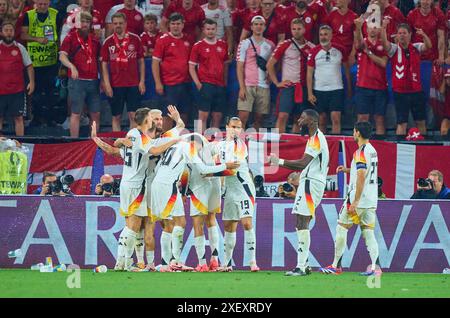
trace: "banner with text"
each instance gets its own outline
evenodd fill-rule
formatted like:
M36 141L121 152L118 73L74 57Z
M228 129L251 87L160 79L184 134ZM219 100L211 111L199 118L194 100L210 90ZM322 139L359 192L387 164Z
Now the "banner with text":
M0 223L2 227L0 234L0 267L7 268L28 267L33 264L43 262L47 256L53 257L53 263L76 264L83 268L91 268L99 264L104 264L111 268L114 264L117 250L117 237L124 225L124 218L118 215L119 198L77 197L0 196ZM440 272L450 264L450 202L440 201L405 201L387 200L379 202L375 232L379 245L381 266L385 271ZM293 202L289 200L277 199L258 199L256 216L253 220L256 229L258 265L264 270L285 270L295 267L297 238L295 231L295 216L291 214ZM316 217L311 224L311 253L309 259L311 267L328 266L332 261L334 253L334 240L338 212L343 200L331 199L324 199L316 212ZM359 228L355 227L349 231L347 246L342 263L345 270L356 271L364 271L370 260ZM182 260L192 267L197 264L191 219L188 218L182 255ZM242 269L244 264L248 264L249 259L244 250L243 231L239 226L233 260L237 269ZM22 256L14 259L7 257L8 251L21 248ZM220 215L217 216L221 230L219 247L223 248L223 228ZM160 249L158 243L155 258L157 265L160 259ZM156 242L159 242L160 226L156 226ZM223 257L223 250L219 251L219 258ZM209 248L207 248L207 259L209 259Z

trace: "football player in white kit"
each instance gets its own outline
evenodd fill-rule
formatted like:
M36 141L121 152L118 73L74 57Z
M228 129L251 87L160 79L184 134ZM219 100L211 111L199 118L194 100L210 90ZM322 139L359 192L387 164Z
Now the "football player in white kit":
M172 255L162 255L162 271L179 270L188 270L180 261L180 257L183 240L184 230L186 223L184 207L182 199L182 195L179 188L179 183L187 164L194 165L201 174L205 175L239 167L239 164L234 162L213 166L206 165L198 156L198 150L203 142L201 135L195 133L181 136L183 139L189 141L183 141L170 147L164 154L158 163L156 169L156 173L151 190L151 212L153 220L160 220L165 228L170 219L174 219L174 226L172 232ZM193 141L189 140L193 137Z
M218 227L217 229L215 214L221 212L221 180L216 176L230 175L235 173L234 170L226 170L216 174L208 175L211 178L206 178L195 164L188 163L189 174L188 191L190 198L190 215L193 221L195 247L199 263L194 271L201 272L215 271L218 267ZM206 165L216 165L212 153L212 145L204 138L202 138L202 145L198 149L198 156ZM208 237L210 242L211 252L211 257L210 266L207 265L205 255L205 240L204 229L205 220L208 230Z
M350 169L340 166L338 167L336 172L350 173L350 179L348 193L339 215L338 224L336 229L335 250L335 254L333 264L327 267L318 269L323 273L330 274L338 274L342 273L341 259L346 246L348 230L355 224L360 226L371 260L371 264L366 271L360 274L364 276L381 275L382 273L378 263L378 258L379 254L378 245L374 233L374 229L376 221L376 211L378 199L378 159L376 150L370 143L369 139L371 135L372 129L370 122L357 122L354 127L353 137L358 144L358 148L354 154Z
M237 117L231 117L226 126L227 131L225 140L220 141L214 145L214 154L218 154L220 162L235 161L241 165L237 170L236 174L226 175L224 185L226 190L224 198L224 208L222 218L225 230L224 237L224 241L225 258L217 271L230 272L233 270L232 265L232 257L236 241L236 231L239 220L244 228L244 234L245 248L250 254L250 260L249 265L253 273L259 271L256 261L256 238L252 224L252 220L255 208L255 199L256 193L254 183L251 176L247 160L248 156L247 146L243 140L239 138L242 131L242 121Z
M292 213L297 215L296 230L298 239L297 260L297 265L295 269L286 273L286 276L305 276L311 274L311 270L307 263L310 245L310 238L309 223L314 216L316 207L319 205L324 193L329 161L329 151L327 142L325 137L318 127L319 115L315 110L309 109L302 112L298 123L301 128L308 128L309 137L303 157L298 160L288 160L280 159L274 154L270 154L269 161L272 165L276 165L293 170L302 170L300 180Z
M155 248L154 225L150 218L145 218L145 224L143 223L141 227L141 231L137 234L135 250L138 261L133 271L154 271L154 252ZM158 147L167 143L172 138L179 136L179 132L185 127L184 123L181 119L175 106L168 105L168 116L172 118L176 124L174 128L162 134L162 112L157 109L150 110L154 126L148 132L149 136L154 139L154 146ZM114 146L109 145L96 136L95 131L96 131L94 122L91 136L99 147L108 154L122 157L124 160L124 151L120 151L122 147L132 147L132 143L130 139L126 138L119 138L114 142ZM150 193L151 185L154 175L154 170L159 159L160 155L150 155L148 159L147 193L147 207L150 211ZM163 230L161 237L161 246L171 251L171 227L166 234ZM123 270L124 249L121 243L119 245L118 257L121 261L117 263L115 269L118 270ZM145 236L145 248L147 260L147 264L145 267L143 258L144 250L143 243Z

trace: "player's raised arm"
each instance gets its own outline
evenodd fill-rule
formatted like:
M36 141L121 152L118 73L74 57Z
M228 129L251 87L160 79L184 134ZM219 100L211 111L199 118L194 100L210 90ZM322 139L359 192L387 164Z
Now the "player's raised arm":
M173 119L176 123L176 128L180 130L184 129L185 128L185 124L180 115L176 107L172 105L169 105L168 108L168 116Z
M100 138L96 137L92 137L93 140L97 145L102 150L109 155L119 156L120 158L120 149L112 146L103 141Z
M272 165L280 166L291 170L302 170L315 158L310 155L305 153L303 157L301 159L295 160L287 160L278 158L278 156L272 153L271 153L268 159L269 163Z
M131 148L133 145L132 141L128 138L119 138L114 141L114 147L120 148L123 147L127 147Z

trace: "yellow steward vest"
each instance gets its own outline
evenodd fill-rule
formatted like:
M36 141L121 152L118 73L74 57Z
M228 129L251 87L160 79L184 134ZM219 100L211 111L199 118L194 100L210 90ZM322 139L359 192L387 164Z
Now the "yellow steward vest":
M37 17L37 13L35 9L31 10L27 12L29 21L29 25L28 34L34 37L45 37L49 40L47 44L44 45L37 42L27 42L27 48L34 67L41 67L54 65L58 62L57 29L57 17L58 11L52 8L48 8L49 14L47 18L44 22L40 22Z

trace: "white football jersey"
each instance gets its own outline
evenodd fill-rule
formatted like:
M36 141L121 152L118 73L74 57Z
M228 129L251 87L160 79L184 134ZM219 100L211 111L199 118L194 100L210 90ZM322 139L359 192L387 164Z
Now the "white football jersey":
M160 159L156 168L156 175L153 181L155 185L159 183L166 184L172 184L180 179L183 172L186 168L188 163L195 166L201 174L208 174L217 173L226 169L226 165L224 164L213 166L208 166L200 159L196 148L192 142L181 141L168 149Z
M225 185L228 189L229 186L237 186L241 187L242 183L239 179L240 177L246 183L253 183L253 180L251 176L250 171L247 160L248 160L248 152L247 147L244 141L239 138L232 140L224 140L217 142L214 146L213 154L218 154L221 163L232 162L238 162L240 165L237 171L225 170L223 176L227 177L225 179Z
M311 179L319 181L325 184L328 171L329 157L329 151L327 142L325 137L323 133L318 129L312 137L309 138L306 146L305 153L313 157L313 158L301 173L300 180L307 179Z
M188 163L189 175L189 190L193 191L206 186L210 186L214 178L206 178L201 172L197 165L195 164ZM211 152L211 148L209 143L204 143L202 149L198 152L198 156L206 165L211 166L216 166Z
M159 138L155 139L154 144L154 146L159 146L166 143L171 139L179 136L179 131L176 127L162 134ZM157 164L161 157L161 155L156 156L152 155L149 156L148 169L148 173L147 184L151 184L155 176L155 171Z
M121 153L124 163L121 183L125 182L130 183L136 186L140 186L146 177L148 168L148 160L150 155L149 151L154 145L154 140L136 128L132 128L127 134L127 136L133 143L132 147L123 147Z
M365 180L364 185L358 206L358 208L376 208L378 200L378 159L376 149L369 143L363 145L357 150L355 151L351 165L350 175L349 190L348 194L351 204L354 200L356 192L357 170L361 169L365 169Z

